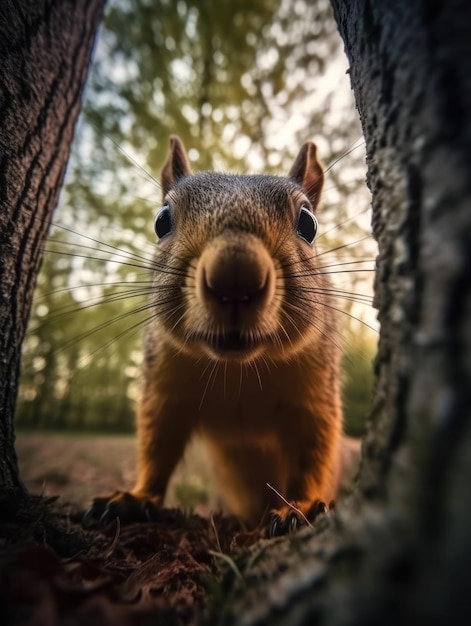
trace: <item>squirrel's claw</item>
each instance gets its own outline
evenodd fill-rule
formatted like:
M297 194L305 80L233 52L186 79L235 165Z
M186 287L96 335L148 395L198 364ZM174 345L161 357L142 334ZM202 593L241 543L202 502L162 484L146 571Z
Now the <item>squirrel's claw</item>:
M298 529L314 521L319 515L327 513L329 509L325 502L316 500L309 507L305 513L296 507L296 510L289 506L284 507L277 511L272 511L269 521L268 528L268 536L271 538L293 532ZM332 504L330 508L333 508L333 502Z
M157 521L158 517L158 509L155 505L150 502L146 502L143 507L143 512L146 519L146 521L151 522Z
M95 524L96 522L95 517L95 513L93 505L92 504L85 512L82 519L82 523L83 527L87 529L91 529Z
M95 498L90 506L85 513L82 522L85 528L97 527L102 528L108 525L118 517L123 524L135 522L149 522L156 521L158 514L158 507L155 503L144 497L139 497L127 492L120 492L118 491L108 497L103 497Z
M91 506L86 510L82 519L82 524L85 528L90 529L99 526L103 526L107 524L104 521L104 517L108 507L109 498L95 498L92 502Z
M280 528L282 524L282 520L278 514L272 514L269 521L268 528L268 534L269 538L273 538L283 533L280 532Z
M116 519L120 517L118 512L111 502L106 507L104 511L98 520L97 525L102 528L105 527Z
M269 538L272 538L290 533L294 531L304 523L295 511L291 511L286 517L276 513L272 513L268 527L268 534Z

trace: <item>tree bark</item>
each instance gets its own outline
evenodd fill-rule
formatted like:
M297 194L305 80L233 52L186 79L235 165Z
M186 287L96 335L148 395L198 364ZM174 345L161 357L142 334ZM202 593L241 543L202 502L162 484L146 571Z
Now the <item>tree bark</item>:
M82 91L93 47L95 35L103 10L104 0L3 0L0 24L0 330L0 499L20 498L24 489L19 479L14 443L13 417L17 391L21 349L31 305L33 291L42 256L42 250L63 179L76 120L80 110Z
M381 324L375 398L369 428L363 444L363 460L354 497L339 505L336 514L319 522L314 530L257 550L242 570L245 584L234 583L231 607L220 611L217 623L251 625L352 624L447 624L471 622L468 567L471 557L471 235L471 71L470 4L461 0L423 2L418 0L331 0L350 64L350 74L367 146L368 180L373 195L373 231L379 245L376 298Z

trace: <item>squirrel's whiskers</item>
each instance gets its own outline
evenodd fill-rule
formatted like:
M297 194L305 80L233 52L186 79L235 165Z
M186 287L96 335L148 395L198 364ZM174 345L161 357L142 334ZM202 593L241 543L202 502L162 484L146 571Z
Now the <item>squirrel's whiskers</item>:
M335 496L341 467L342 419L340 392L340 362L343 340L339 315L354 316L342 308L342 302L370 303L371 297L330 284L330 276L373 270L364 259L339 262L337 255L363 239L316 252L312 245L317 231L317 206L321 195L324 175L313 143L304 145L287 177L219 174L210 172L192 175L184 147L177 138L172 138L170 154L162 173L164 204L155 221L158 240L154 256L126 251L87 236L76 252L58 252L53 239L46 245L46 252L86 257L126 267L135 274L132 280L103 283L103 290L114 284L117 293L98 294L80 308L141 299L138 305L80 334L74 342L117 322L131 320L131 325L116 335L116 340L146 327L142 394L138 411L139 460L138 481L132 493L119 493L95 500L87 519L102 524L118 514L122 521L158 516L168 480L189 439L196 433L205 439L227 504L236 514L252 525L259 523L268 509L274 513L271 531L274 535L302 522L265 485L274 484L309 519L319 508L319 502L330 502ZM71 314L74 304L56 313L58 319ZM153 277L143 278L149 269Z

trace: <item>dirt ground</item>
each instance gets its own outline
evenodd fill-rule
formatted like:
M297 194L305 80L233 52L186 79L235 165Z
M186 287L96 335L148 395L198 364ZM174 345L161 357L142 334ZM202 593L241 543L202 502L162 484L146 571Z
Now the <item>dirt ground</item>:
M210 615L216 605L227 603L226 592L235 576L241 576L239 567L250 554L248 550L267 535L264 526L249 532L236 518L224 514L214 494L210 471L205 462L204 448L196 443L189 450L169 485L167 506L154 522L121 525L117 519L103 528L83 528L83 511L93 496L106 494L117 489L127 489L133 485L136 469L136 442L133 436L101 436L20 432L17 436L17 448L22 478L30 492L44 497L26 499L30 509L3 510L3 518L0 522L0 604L4 626L58 624L73 626L140 626L157 623L182 626L211 622ZM59 501L47 497L60 495Z
M135 437L125 436L94 436L20 432L17 437L17 448L22 478L31 493L41 494L40 498L30 497L26 508L3 510L3 518L0 522L0 605L2 609L1 622L4 626L58 624L73 626L140 626L157 623L179 626L201 623L216 604L223 601L227 579L240 574L236 563L246 549L264 537L263 527L249 532L233 517L218 513L219 504L215 498L202 448L194 445L178 469L169 488L168 506L179 507L162 509L157 521L124 525L115 520L102 529L82 527L83 509L93 496L132 486L136 469ZM47 496L61 495L59 501ZM78 507L60 502L74 502Z
M135 435L102 435L42 433L18 432L16 445L19 461L21 478L30 492L47 496L59 495L61 500L73 502L85 508L94 496L105 495L116 490L127 490L133 486L136 474L137 452ZM203 446L195 442L189 449L174 475L169 486L166 503L170 507L178 507L205 515L210 510L221 508L222 504L215 496L210 470L205 461Z

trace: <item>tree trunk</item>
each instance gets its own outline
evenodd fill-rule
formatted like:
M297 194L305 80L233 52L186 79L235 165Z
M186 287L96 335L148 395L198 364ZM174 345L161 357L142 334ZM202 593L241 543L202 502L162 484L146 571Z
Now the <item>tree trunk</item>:
M340 503L336 515L320 521L314 530L257 551L243 570L246 587L235 582L231 608L223 610L218 623L251 625L352 624L434 624L471 623L468 568L471 557L471 186L471 39L469 32L471 5L463 0L424 2L417 0L331 0L350 63L350 74L367 144L369 185L373 196L373 231L379 245L376 299L382 326L376 367L378 378L372 416L363 447L363 459L356 491L350 502Z
M63 180L75 123L80 110L81 96L96 33L103 9L104 0L3 0L0 26L0 321L0 499L19 498L25 492L19 479L14 443L13 415L17 392L21 348L30 310L33 290L42 255L42 249Z

